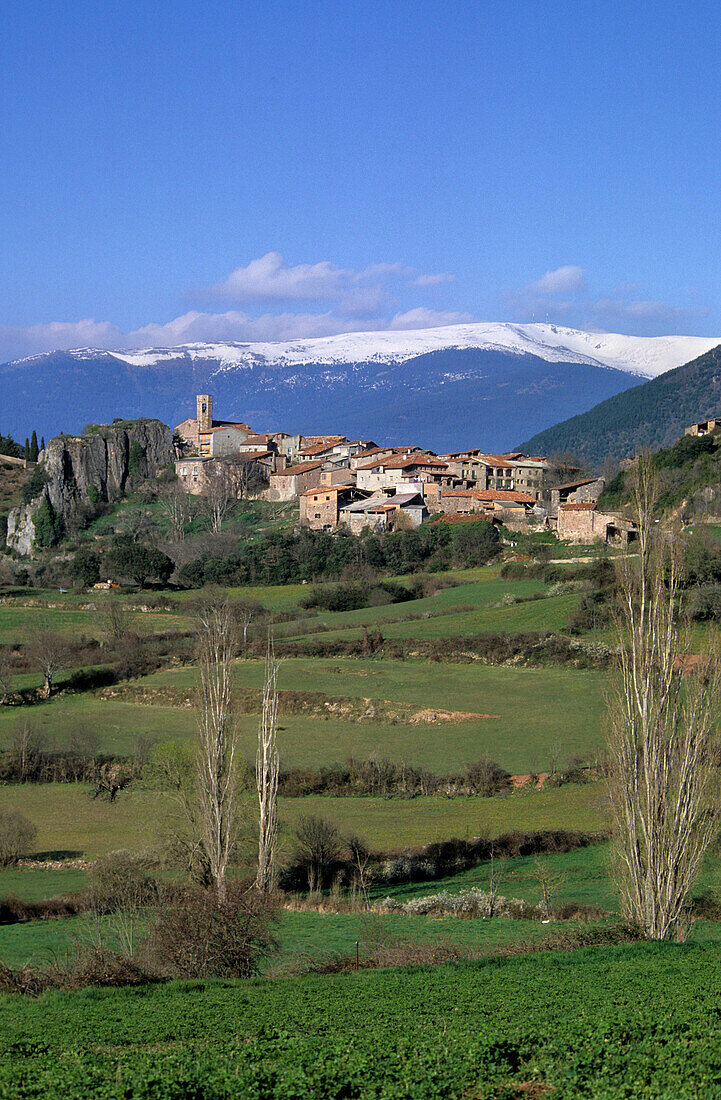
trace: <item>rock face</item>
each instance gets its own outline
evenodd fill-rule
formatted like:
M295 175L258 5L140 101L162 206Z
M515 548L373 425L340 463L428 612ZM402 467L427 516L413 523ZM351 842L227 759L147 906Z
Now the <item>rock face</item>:
M35 541L35 517L43 502L47 501L55 517L64 522L78 508L100 501L115 502L123 497L130 477L153 478L173 460L174 455L171 429L159 420L116 421L111 425L103 425L81 437L60 436L51 439L40 457L40 465L46 475L47 481L40 495L31 503L12 510L8 518L7 546L21 555L31 554Z

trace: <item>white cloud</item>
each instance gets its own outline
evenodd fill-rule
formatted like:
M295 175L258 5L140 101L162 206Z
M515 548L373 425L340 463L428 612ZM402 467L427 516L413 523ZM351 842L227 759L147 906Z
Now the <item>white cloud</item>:
M532 294L550 295L571 293L585 288L585 277L583 269L574 265L566 265L556 269L547 271L540 279L527 285L526 291Z
M420 274L413 280L413 284L420 287L427 287L434 286L454 281L455 276L449 273L439 273L435 274Z
M174 346L185 343L234 341L238 342L277 341L314 338L350 332L423 328L468 322L473 319L470 314L448 311L436 311L422 307L396 314L390 319L376 315L367 316L359 309L359 316L342 315L332 311L316 313L268 313L254 317L242 311L215 313L190 311L165 323L152 323L126 333L110 323L86 320L75 323L52 323L26 328L0 328L0 362L55 350L89 347L111 350Z
M402 312L401 305L415 287L432 288L453 279L451 275L426 273L398 262L372 264L358 270L341 268L328 261L290 266L278 252L270 252L233 271L226 279L193 296L214 301L268 303L269 310L254 316L242 309L213 312L191 310L166 322L150 323L125 333L114 324L87 319L76 322L54 322L26 327L0 327L0 362L49 351L88 347L115 350L209 341L277 341L318 337L346 332L437 326L471 320L470 315L418 307ZM302 302L314 303L316 308L295 312L292 307ZM272 303L278 303L280 312L272 312Z
M431 287L451 280L453 276L445 274L423 273L400 263L375 263L358 270L341 268L328 261L309 264L289 265L279 252L270 252L246 265L237 268L225 279L188 296L196 299L242 303L248 301L273 301L282 302L339 300L354 288L374 285L377 291L392 284L409 284Z
M262 257L253 260L246 266L235 269L224 281L214 284L201 293L203 297L239 302L260 299L279 301L312 300L336 296L347 281L349 273L327 262L289 266L278 252L270 252Z
M420 307L395 315L387 327L391 329L408 329L434 327L464 323L468 323L474 320L472 314L449 311L437 311Z
M7 360L41 353L51 350L62 350L81 347L110 348L119 346L118 342L123 338L121 330L110 322L98 322L93 319L84 319L77 322L52 322L24 327L0 325L0 358Z

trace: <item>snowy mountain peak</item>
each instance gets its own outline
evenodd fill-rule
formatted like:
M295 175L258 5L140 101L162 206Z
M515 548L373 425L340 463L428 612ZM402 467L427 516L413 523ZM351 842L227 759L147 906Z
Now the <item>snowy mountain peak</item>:
M258 365L283 367L313 364L324 365L362 363L402 363L417 356L450 349L480 349L521 356L530 355L548 362L580 363L613 368L645 378L651 378L693 359L721 343L721 338L677 336L639 337L608 333L592 333L542 323L524 324L478 322L426 329L351 333L319 338L279 342L256 342L190 343L171 348L155 348L115 351L108 353L120 361L136 367L155 366L182 357L192 361L217 360L219 372ZM79 349L71 353L78 358L89 358L98 353L91 349Z

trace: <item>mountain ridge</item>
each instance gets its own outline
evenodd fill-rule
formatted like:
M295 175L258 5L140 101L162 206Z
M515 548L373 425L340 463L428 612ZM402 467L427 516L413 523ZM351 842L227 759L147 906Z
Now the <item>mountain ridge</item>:
M282 430L312 434L338 430L350 436L424 445L439 451L480 444L490 451L503 451L514 445L523 430L530 436L621 392L644 378L666 372L692 350L721 342L701 337L628 337L618 334L586 333L556 326L477 323L428 329L353 334L270 344L247 343L187 344L172 348L109 350L88 348L48 353L0 365L0 386L15 398L2 412L1 429L23 438L31 421L47 437L62 430L78 432L86 422L152 416L172 425L193 414L196 392L214 393L217 416L249 422L258 430Z
M697 358L659 376L612 396L585 412L562 421L518 443L518 449L557 451L570 451L597 467L607 458L621 459L632 457L641 448L658 449L668 447L683 435L687 426L719 414L721 410L721 344Z

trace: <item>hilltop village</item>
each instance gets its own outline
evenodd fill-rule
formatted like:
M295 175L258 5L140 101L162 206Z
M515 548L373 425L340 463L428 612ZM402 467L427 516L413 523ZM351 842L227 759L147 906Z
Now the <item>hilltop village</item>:
M251 492L269 501L298 501L300 523L314 530L332 531L344 525L351 533L416 527L433 516L442 522L460 522L471 517L502 523L511 530L555 529L560 537L583 543L599 540L623 545L633 538L633 525L620 514L599 511L596 502L604 487L604 478L585 475L579 467L546 457L521 453L489 454L476 447L440 455L418 445L391 446L368 439L350 440L342 434L310 436L281 432L257 432L246 423L214 419L212 394L198 395L196 416L175 425L176 473L181 484L192 494L209 494L221 487L239 497Z

